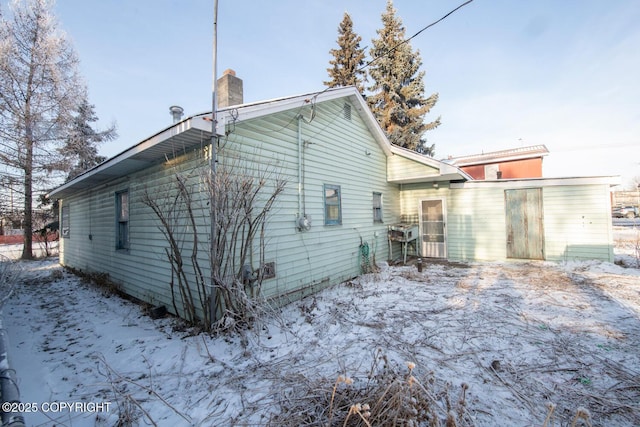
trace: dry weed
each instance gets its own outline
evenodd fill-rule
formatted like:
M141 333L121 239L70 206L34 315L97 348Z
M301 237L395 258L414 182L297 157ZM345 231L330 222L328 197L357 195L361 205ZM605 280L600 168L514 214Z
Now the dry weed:
M459 396L452 401L450 394L449 385L437 385L432 373L418 376L414 362L406 362L406 367L401 367L389 360L382 352L378 350L368 372L353 378L342 374L334 381L323 379L315 381L301 381L297 387L289 388L289 394L283 395L280 401L281 412L270 419L269 426L295 426L352 427L393 425L402 426L455 426L460 427L474 425L466 409L466 384L462 384Z

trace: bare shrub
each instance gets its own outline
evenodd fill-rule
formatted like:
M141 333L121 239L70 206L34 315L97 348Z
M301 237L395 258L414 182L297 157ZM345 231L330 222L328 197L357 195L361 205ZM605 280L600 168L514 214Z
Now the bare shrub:
M0 255L0 310L1 310L6 301L11 297L20 279L21 273L21 268L19 263L10 259L10 258Z
M408 361L403 368L389 361L385 355L378 351L366 376L354 379L346 375L339 375L332 385L329 379L325 379L314 382L298 382L299 386L287 390L289 397L282 400L280 413L271 417L268 425L279 426L371 426L395 425L402 426L470 426L474 424L466 409L466 384L462 384L457 399L452 400L449 385L438 386L431 372L419 377L414 363Z
M34 236L34 240L39 246L44 257L48 258L52 256L58 255L59 251L59 241L57 232L45 228L39 231Z
M261 286L264 279L266 242L265 233L267 217L278 197L285 189L286 181L270 167L258 170L253 165L259 163L246 159L230 157L217 171L214 178L209 173L204 177L209 193L210 200L214 201L216 224L215 246L210 264L215 291L215 307L219 317L217 324L218 329L238 329L251 324L257 313L267 307L261 296ZM258 268L252 267L251 260L257 254Z
M168 244L165 253L171 267L170 285L173 309L176 314L182 313L186 320L195 324L200 318L198 311L202 313L202 324L207 330L210 323L209 311L207 303L207 285L199 260L199 250L200 246L198 225L195 211L197 207L192 196L192 189L188 188L190 177L184 174L176 173L174 184L159 192L152 194L146 189L143 198L143 202L152 209L160 223L158 227ZM178 301L180 306L184 310L179 310ZM188 251L185 246L189 245Z
M158 192L145 191L143 202L151 208L159 222L159 228L168 244L165 253L171 265L171 275L170 286L174 311L208 332L212 327L219 331L238 330L251 324L257 313L267 306L260 292L265 272L265 228L267 217L279 195L284 191L287 182L278 176L270 167L254 167L260 163L257 154L255 160L230 156L214 171L206 170L198 176L175 170L173 183ZM202 235L210 240L208 250L203 251ZM215 218L214 228L205 218ZM257 257L258 266L254 267L253 262Z

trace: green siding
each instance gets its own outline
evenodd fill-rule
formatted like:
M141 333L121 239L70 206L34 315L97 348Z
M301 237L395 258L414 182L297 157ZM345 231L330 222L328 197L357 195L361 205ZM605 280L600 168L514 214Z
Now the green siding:
M317 105L314 119L309 124L303 120L301 134L303 151L302 173L302 211L313 219L310 231L302 232L296 230L295 221L298 215L298 121L295 117L300 111L293 111L238 124L226 145L228 149L239 143L241 153L258 152L272 163L278 162L279 171L288 181L287 187L269 221L269 253L265 260L276 261L277 278L263 282L263 293L268 296L288 296L304 290L341 282L359 274L359 248L361 241L366 241L375 252L377 261L387 259L386 224L373 223L373 191L383 193L385 223L399 221L398 187L386 182L386 156L379 147L358 115L352 114L351 120L343 119L343 100ZM342 225L324 225L323 184L341 185ZM309 109L302 113L309 118Z
M460 190L448 188L440 183L439 189L433 189L431 183L404 185L401 192L402 204L402 214L408 216L417 215L419 199L440 198L445 198L447 216L446 223L447 257L453 260L497 260L506 258L506 241L504 203L504 197L502 191L493 191L486 189Z
M77 194L70 198L64 199L61 204L70 206L70 220L71 238L63 240L61 247L61 264L90 273L108 273L110 279L129 295L155 305L165 305L172 310L171 293L168 285L171 272L164 250L167 245L157 226L153 212L143 202L143 193L159 194L170 188L175 169L164 164L152 167L140 173L131 175L125 179L118 179L103 187ZM130 217L129 221L130 243L130 250L116 250L116 216L115 193L125 189L129 189L130 205ZM194 169L203 163L202 157L197 154L189 156L182 156L181 161L182 169Z
M220 138L218 156L220 167L236 162L243 164L247 173L271 172L269 179L285 179L288 183L267 218L265 262L275 262L276 277L264 281L261 291L265 297L289 300L359 275L360 244L367 241L377 262L388 259L387 226L403 219L417 221L419 200L441 198L445 200L447 257L452 260L506 260L505 190L510 182L462 185L440 182L436 190L428 177L438 175L438 170L402 156L385 154L360 115L353 113L350 120L343 116L344 97L255 118L227 124L228 136ZM61 201L61 206L69 206L70 238L61 241L61 264L90 272L104 272L128 294L155 305L164 305L172 311L170 283L171 269L164 252L168 245L158 227L157 217L143 201L145 193L161 196L174 187L176 171L190 177L188 183L196 200L200 263L208 276L209 216L208 200L201 187L201 178L209 169L206 151L201 148L178 156L171 153L146 169L113 180L90 190L79 191ZM542 187L545 255L548 260L595 259L613 260L608 185L567 185L536 183L535 187ZM116 216L115 193L127 189L130 193L130 248L126 251L116 250ZM341 187L342 224L324 226L324 200L323 187L326 183ZM373 222L373 192L383 194L383 223ZM295 220L303 213L312 218L310 231L298 231ZM254 246L251 261L253 270L259 267L258 250ZM395 184L423 179L421 184ZM208 135L202 134L203 147L208 143Z
M362 240L369 244L377 260L387 260L386 224L399 221L400 207L397 185L389 184L386 179L386 156L358 114L352 114L351 120L343 118L344 99L317 104L314 118L310 122L302 121L302 164L304 192L298 197L298 113L310 118L310 106L229 125L232 132L221 140L218 155L220 167L239 158L256 170L267 168L279 177L287 180L287 187L268 216L265 261L276 263L276 278L263 281L262 291L265 296L290 298L360 275L359 248ZM61 263L88 272L104 272L128 294L152 304L162 304L173 312L169 284L171 271L164 252L167 244L159 230L155 215L143 202L144 193L161 194L172 185L176 168L192 175L193 192L205 197L198 190L198 177L208 166L203 152L196 151L157 165L126 177L117 179L102 187L78 193L61 201L61 205L70 206L71 237L62 242ZM128 188L130 198L130 250L120 251L115 250L115 192ZM324 226L322 184L340 184L342 191L342 225ZM202 266L208 266L205 257L209 242L208 209L203 199L199 211ZM304 204L304 212L312 218L312 228L304 233L296 229L299 198ZM383 223L373 223L372 192L383 193ZM257 269L259 261L256 251L251 266Z
M419 180L423 180L439 176L440 170L398 155L391 155L387 161L387 173L389 182Z
M609 189L607 185L587 185L583 186L557 187L545 188L543 192L543 201L545 212L545 227L546 259L558 261L600 259L613 262L613 239Z
M506 241L505 189L509 188L507 183L501 186L481 185L468 188L447 188L440 185L440 189L432 189L432 183L404 185L401 188L401 214L409 218L418 214L418 200L430 198L445 198L447 209L447 251L449 260L503 260L507 258ZM609 189L608 184L550 185L537 183L531 187L542 187L545 260L557 261L598 259L613 262L613 240L610 214Z

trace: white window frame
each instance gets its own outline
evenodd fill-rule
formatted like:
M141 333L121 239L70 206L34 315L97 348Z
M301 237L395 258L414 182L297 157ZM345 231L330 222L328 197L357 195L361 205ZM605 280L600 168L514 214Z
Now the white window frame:
M383 223L383 194L380 192L372 192L372 199L373 221L375 223Z
M130 204L129 189L116 192L116 250L128 250L130 246L130 235L129 231L130 213ZM126 200L126 204L123 205L123 200Z

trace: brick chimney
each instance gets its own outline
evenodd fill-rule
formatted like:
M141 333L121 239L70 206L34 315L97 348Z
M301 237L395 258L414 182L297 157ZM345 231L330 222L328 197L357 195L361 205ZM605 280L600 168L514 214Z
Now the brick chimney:
M235 71L231 69L228 69L224 71L222 76L218 79L217 84L218 91L217 98L218 107L222 108L242 104L243 102L243 83L241 79L237 77Z

